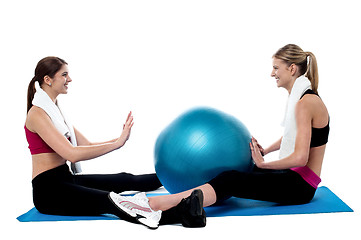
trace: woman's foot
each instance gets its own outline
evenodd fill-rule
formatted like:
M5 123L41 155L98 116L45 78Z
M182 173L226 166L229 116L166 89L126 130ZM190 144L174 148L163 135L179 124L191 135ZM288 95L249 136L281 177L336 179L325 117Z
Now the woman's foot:
M169 209L162 212L162 217L160 221L160 225L177 224L181 223L185 227L189 227L193 228L200 227L204 227L206 224L206 216L205 212L203 208L203 192L199 189L192 191L191 195L186 198L184 198L175 206Z
M150 207L148 201L149 201L144 192L137 194L133 196L122 196L113 192L110 192L109 195L110 200L115 204L119 210L125 213L132 218L138 222L152 229L157 229L159 225L160 220L162 211L153 211Z
M195 189L190 196L182 200L176 207L177 207L181 217L181 222L184 227L189 227L193 228L198 227L205 227L206 225L206 216L205 212L203 208L203 192L199 189Z

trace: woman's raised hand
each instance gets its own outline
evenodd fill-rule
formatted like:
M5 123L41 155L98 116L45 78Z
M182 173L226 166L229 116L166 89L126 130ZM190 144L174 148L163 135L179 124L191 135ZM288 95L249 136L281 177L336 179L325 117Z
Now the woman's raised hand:
M130 135L131 129L134 123L133 120L132 112L129 112L128 116L127 117L126 121L123 126L123 130L120 137L119 137L117 141L120 145L121 148L126 142L129 139Z
M264 160L263 155L264 151L260 144L259 145L257 141L253 136L252 139L250 143L250 147L252 155L252 158L257 167L262 168L262 164L264 163Z

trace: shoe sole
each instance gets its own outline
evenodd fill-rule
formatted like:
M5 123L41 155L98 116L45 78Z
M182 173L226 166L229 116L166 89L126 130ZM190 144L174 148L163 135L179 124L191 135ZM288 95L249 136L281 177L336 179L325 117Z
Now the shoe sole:
M196 198L197 203L196 205L192 204L191 209L192 215L197 216L202 215L203 206L203 202L204 198L203 193L200 189L197 189L193 191L191 195L192 203L194 198L195 200Z
M192 222L186 221L181 224L185 227L192 228L205 227L206 225L206 217L205 212L203 208L203 202L204 198L203 193L200 189L196 189L191 193L190 197L191 203L190 210L189 214L198 219Z

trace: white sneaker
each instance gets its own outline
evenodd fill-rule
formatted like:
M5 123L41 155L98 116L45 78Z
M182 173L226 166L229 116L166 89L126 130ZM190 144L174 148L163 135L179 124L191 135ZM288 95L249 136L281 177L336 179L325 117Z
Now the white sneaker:
M122 196L113 192L109 194L110 199L114 202L117 207L124 212L135 219L142 224L152 229L158 228L161 217L161 211L154 211L150 208L149 204L149 200L146 196L144 192L137 194L133 196Z

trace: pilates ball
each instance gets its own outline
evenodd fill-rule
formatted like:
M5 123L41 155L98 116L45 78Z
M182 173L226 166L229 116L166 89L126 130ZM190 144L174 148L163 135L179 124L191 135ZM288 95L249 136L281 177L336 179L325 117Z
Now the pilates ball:
M251 140L251 136L244 124L232 116L215 109L202 107L190 110L184 113L177 118L167 127L161 132L156 141L154 154L155 168L158 177L165 188L171 193L175 193L190 189L198 186L204 184L224 171L231 170L236 170L244 172L251 171L253 164L249 144Z

